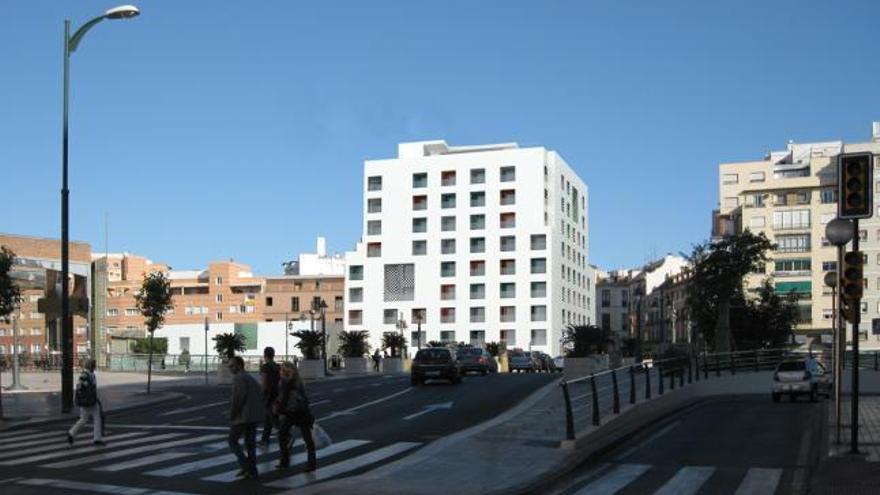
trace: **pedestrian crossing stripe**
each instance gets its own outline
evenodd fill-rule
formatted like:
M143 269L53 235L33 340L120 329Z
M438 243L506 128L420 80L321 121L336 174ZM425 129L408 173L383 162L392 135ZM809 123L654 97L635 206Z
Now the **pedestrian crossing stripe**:
M655 493L655 495L692 495L697 492L700 488L712 475L715 471L714 467L692 466L687 466L682 468Z
M172 477L192 472L211 468L237 461L235 457L232 453L226 453L224 454L182 464L179 464L165 468L146 472L147 475L163 477ZM257 449L258 454L279 452L278 444L274 444L266 449Z
M30 429L20 429L18 430L11 430L0 432L0 440L4 440L21 435L38 432L38 430Z
M574 495L614 495L628 487L650 470L654 466L642 464L620 464L608 470L600 470L598 476L589 481L573 492L565 491ZM718 469L710 466L683 466L659 488L653 491L646 491L642 487L642 493L654 495L692 495L698 492ZM776 491L782 475L783 469L779 468L759 468L755 467L748 470L735 491L735 495L773 495Z
M606 474L575 493L575 495L613 495L635 480L650 469L651 465L635 464L622 464L614 468Z
M40 436L43 438L34 438L19 442L7 444L0 443L0 449L7 451L11 449L15 449L27 447L32 447L40 445L46 445L55 443L66 446L68 445L66 439L67 431L57 431L55 432L49 432ZM84 439L87 437L91 438L93 436L93 432L81 432L74 438L79 439Z
M64 437L61 437L56 444L37 446L30 448L11 451L0 452L0 465L15 465L6 463L11 461L3 461L3 459L14 457L27 456L33 454L40 454L55 450L65 450L64 456L71 453L71 448ZM147 436L147 432L132 432L122 434L110 435L104 438L107 442L130 438ZM95 449L100 449L100 447L90 445L88 448ZM81 450L84 452L87 450Z
M7 448L14 447L19 442L41 439L47 437L54 437L63 438L65 432L57 431L35 433L14 437L0 439L0 446Z
M734 495L769 494L774 493L782 475L782 469L751 468L748 472Z
M57 469L74 467L106 460L129 456L159 449L164 449L193 444L214 440L222 437L225 435L212 434L191 438L169 441L160 443L120 450L112 451L84 457L79 457L72 459L39 466L46 468L57 468ZM153 437L154 440L159 437Z
M30 478L17 481L16 483L21 485L42 487L57 488L65 490L74 490L92 493L102 493L118 495L193 495L183 492L157 490L135 487L114 485L99 483L92 483L57 479L35 478Z
M145 465L172 460L196 454L193 452L167 452L136 459L91 469L95 471L114 472L141 467Z
M78 448L66 448L60 452L41 454L13 459L0 462L0 465L12 466L47 460L62 457L68 457L80 454L87 454L101 451L107 448L106 446L98 446L90 445L90 446ZM114 441L123 435L118 435L113 438L108 436L105 440L113 447L119 447L147 443L159 440L163 440L182 436L184 434L174 433L171 433L143 438L137 438L126 440L119 442ZM146 433L137 433L123 434L126 436L140 436ZM46 449L40 449L41 452Z

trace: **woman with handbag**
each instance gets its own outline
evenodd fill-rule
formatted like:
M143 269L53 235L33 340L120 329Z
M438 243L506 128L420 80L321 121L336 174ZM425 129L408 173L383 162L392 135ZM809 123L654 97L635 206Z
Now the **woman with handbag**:
M275 412L278 417L279 430L278 436L280 451L280 460L276 468L281 469L289 467L290 461L290 456L293 445L290 432L293 426L297 426L305 443L308 454L308 461L306 472L315 471L317 467L314 441L311 432L314 420L309 407L309 402L301 379L295 366L289 362L283 362L280 369L281 381L279 385L279 394L275 404Z

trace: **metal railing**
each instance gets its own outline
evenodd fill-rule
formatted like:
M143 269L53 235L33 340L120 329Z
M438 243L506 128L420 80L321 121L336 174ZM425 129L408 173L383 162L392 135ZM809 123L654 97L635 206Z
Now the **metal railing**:
M564 399L566 440L575 440L577 432L592 426L600 426L609 415L618 415L621 411L621 403L625 402L631 406L662 396L668 392L697 382L739 373L774 370L781 360L791 355L787 349L762 349L718 354L693 354L658 360L648 360L628 366L607 370L570 380L564 380L560 383Z
M880 371L880 351L872 350L868 351L859 351L859 369L865 369L869 370ZM851 350L847 350L844 358L842 362L844 369L851 369L853 362L853 354Z

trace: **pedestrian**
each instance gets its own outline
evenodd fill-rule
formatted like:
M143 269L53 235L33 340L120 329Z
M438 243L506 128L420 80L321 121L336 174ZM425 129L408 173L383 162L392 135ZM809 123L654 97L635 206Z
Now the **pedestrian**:
M190 354L188 350L184 349L181 353L178 360L179 364L184 366L185 373L189 373L190 370L191 358Z
M811 391L810 396L811 401L816 401L818 394L818 363L813 354L812 348L811 347L806 363L806 367L809 374Z
M100 402L97 395L97 386L95 374L96 363L95 359L85 359L84 368L79 378L75 393L75 403L80 409L80 417L67 433L67 441L69 445L73 445L75 437L83 426L91 419L93 423L93 445L105 446L103 439L103 415Z
M380 352L377 348L373 354L374 368L376 372L380 372L380 366L381 356Z
M258 383L244 369L244 360L239 356L235 356L230 360L229 367L233 375L230 411L230 429L228 441L231 449L238 460L240 469L236 476L248 479L256 479L258 475L256 465L256 430L259 423L264 420L265 412L262 400L262 392ZM238 440L243 436L247 452L247 458L243 453Z
M264 362L261 366L260 371L263 402L265 410L265 416L261 438L259 445L262 447L268 447L273 426L275 422L274 407L275 400L277 399L280 376L279 367L274 361L275 352L273 347L266 347L263 354L264 358Z
M293 445L293 440L290 435L292 426L297 426L306 446L308 458L306 472L311 472L317 469L314 439L312 435L312 429L315 420L310 410L308 398L301 378L295 366L289 362L283 362L280 369L281 381L279 387L279 394L275 404L275 410L278 416L279 425L278 437L280 453L280 458L276 468L281 469L288 468L290 463L290 456Z

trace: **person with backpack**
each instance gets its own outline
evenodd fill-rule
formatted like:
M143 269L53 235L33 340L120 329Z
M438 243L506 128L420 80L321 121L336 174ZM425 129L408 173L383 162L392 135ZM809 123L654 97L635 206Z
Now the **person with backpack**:
M268 447L273 426L275 422L274 407L275 400L277 399L280 379L280 373L278 365L274 361L275 352L273 347L266 347L264 350L264 361L260 369L263 403L265 407L265 416L261 438L259 445L262 447Z
M232 451L238 460L240 469L236 476L248 479L257 479L258 474L256 464L256 433L257 425L264 420L265 411L262 398L262 392L256 380L244 370L244 360L239 356L235 356L230 359L229 368L233 375L230 410L230 429L228 442ZM243 435L248 456L245 456L239 443Z
M290 463L290 456L293 445L291 430L293 426L298 426L307 449L308 461L306 472L312 472L316 470L317 466L314 440L312 436L312 427L315 421L310 409L308 400L302 380L295 366L289 362L284 362L281 366L281 378L279 394L275 404L275 411L279 418L278 435L280 458L276 468L281 469L288 468Z
M95 374L96 363L95 359L85 359L84 367L75 390L75 403L80 409L80 417L67 433L67 441L69 445L73 446L75 437L83 426L91 419L93 423L93 444L100 446L106 445L103 439L103 416L100 402L97 395L97 386Z

